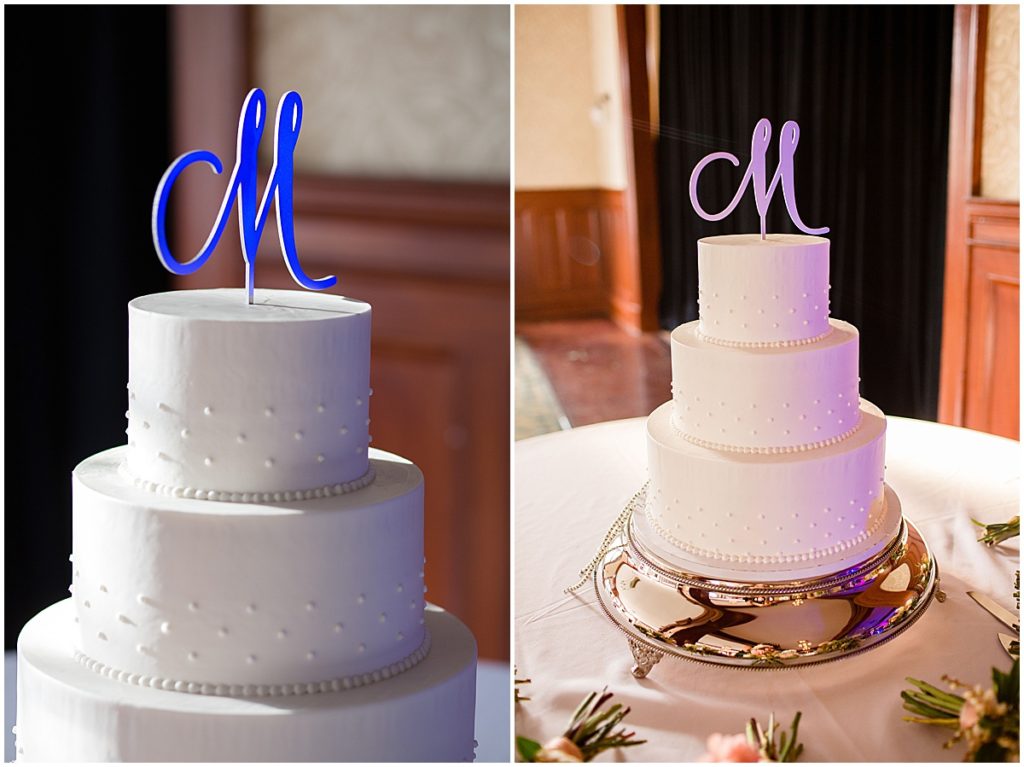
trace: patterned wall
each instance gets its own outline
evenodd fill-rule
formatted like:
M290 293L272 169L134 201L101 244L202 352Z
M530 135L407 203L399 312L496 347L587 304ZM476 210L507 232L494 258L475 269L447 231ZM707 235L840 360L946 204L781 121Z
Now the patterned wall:
M501 181L509 179L509 7L503 6L259 6L253 8L252 46L254 78L275 105L282 92L292 88L302 94L307 118L304 122L295 164L302 171L374 177Z
M1019 200L1019 5L993 5L988 7L987 43L985 59L981 170L981 196L989 198L1011 200Z

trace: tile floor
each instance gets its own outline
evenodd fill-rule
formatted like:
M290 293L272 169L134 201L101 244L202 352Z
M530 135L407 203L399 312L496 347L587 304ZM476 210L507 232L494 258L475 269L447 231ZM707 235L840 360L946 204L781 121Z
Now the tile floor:
M516 323L516 438L520 439L556 430L605 421L647 415L656 407L670 398L671 363L667 333L629 334L608 320L588 319L538 323Z
M515 431L517 440L570 428L569 422L547 376L542 368L536 355L524 339L517 337L515 341L515 365L516 373L515 384L516 408Z

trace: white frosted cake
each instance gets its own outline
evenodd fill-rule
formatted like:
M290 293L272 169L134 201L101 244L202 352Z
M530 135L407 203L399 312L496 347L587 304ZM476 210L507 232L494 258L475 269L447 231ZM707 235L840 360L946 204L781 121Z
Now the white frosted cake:
M260 289L252 306L242 290L196 290L144 296L129 303L128 444L90 457L74 469L72 598L45 610L26 626L19 640L17 757L34 761L459 761L472 760L476 654L473 637L457 619L425 602L423 543L423 478L415 464L369 446L370 307L365 303L320 293Z
M640 540L653 552L692 572L741 581L781 581L830 574L859 563L883 549L897 534L902 516L897 497L884 483L885 417L877 407L859 397L859 334L852 325L829 317L829 242L824 238L800 235L739 235L704 238L698 242L699 320L676 327L671 336L673 399L652 412L647 424L650 481L643 515L635 520Z

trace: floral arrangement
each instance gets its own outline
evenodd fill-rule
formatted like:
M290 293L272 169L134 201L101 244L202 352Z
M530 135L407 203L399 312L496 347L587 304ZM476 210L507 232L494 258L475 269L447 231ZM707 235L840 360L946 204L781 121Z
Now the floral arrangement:
M960 681L943 676L951 690L964 690L964 695L944 691L928 683L910 678L906 680L916 688L901 692L905 709L914 714L903 718L911 722L945 727L955 731L953 737L944 744L944 748L952 748L957 742L964 741L968 747L964 761L983 762L1019 762L1019 660L1015 660L1009 673L992 668L992 686L987 688L977 685L970 687Z
M801 714L798 710L788 731L777 736L780 726L775 720L774 713L770 716L768 726L764 728L753 717L747 724L745 733L733 735L713 734L708 739L705 754L698 760L702 762L795 762L803 751L803 745L796 740Z
M601 693L591 692L580 704L572 715L569 725L563 734L543 744L525 737L517 736L516 740L517 752L520 759L527 762L588 762L607 749L641 745L647 741L635 739L635 733L619 726L631 709L618 704L605 707L614 695L605 688Z
M985 524L972 519L972 522L979 527L983 528L984 532L978 540L991 547L1020 534L1020 521L1019 516L1015 516L1004 523Z

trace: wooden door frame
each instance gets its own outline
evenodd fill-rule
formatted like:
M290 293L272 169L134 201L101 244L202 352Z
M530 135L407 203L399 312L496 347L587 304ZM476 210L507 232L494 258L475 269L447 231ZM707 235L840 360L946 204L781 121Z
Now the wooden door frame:
M973 222L989 218L1013 218L1019 216L1019 201L989 200L980 195L983 108L988 9L986 5L956 5L954 20L948 153L946 235L942 338L939 391L938 421L963 426L965 417L971 248L975 245L1008 246L1006 242L991 242L974 231Z
M984 66L984 53L987 7L978 5L958 5L955 9L953 39L947 181L947 203L942 343L940 367L938 421L956 425L963 424L967 338L966 322L968 297L967 218L967 201L980 190L980 145Z
M647 332L659 330L658 304L661 286L661 266L655 135L650 123L651 112L647 55L647 28L646 5L618 5L617 9L624 137L626 162L626 187L624 197L626 245L618 255L621 262L613 271L609 301L611 317L617 324L631 331Z

